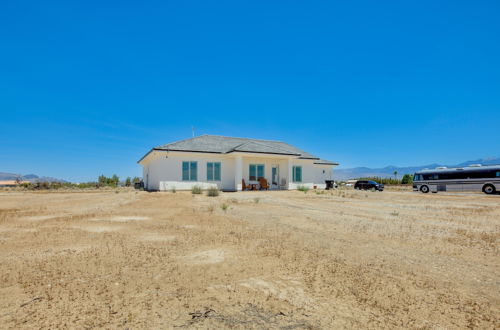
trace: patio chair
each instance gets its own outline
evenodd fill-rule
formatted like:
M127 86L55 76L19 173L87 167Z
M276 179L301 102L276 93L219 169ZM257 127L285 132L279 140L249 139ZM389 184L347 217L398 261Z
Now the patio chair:
M245 190L252 190L252 186L248 185L247 186L244 179L242 179L242 188L243 192Z
M280 189L282 190L286 190L287 188L286 179L284 178L281 179Z
M268 190L269 188L269 186L267 180L264 178L260 178L259 181L260 186L260 190L264 190L262 189Z

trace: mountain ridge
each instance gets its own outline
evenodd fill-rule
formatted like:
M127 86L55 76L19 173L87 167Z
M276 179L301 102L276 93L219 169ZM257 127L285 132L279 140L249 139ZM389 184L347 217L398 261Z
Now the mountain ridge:
M39 176L35 174L28 174L24 175L20 174L4 172L0 172L0 181L12 180L16 180L18 179L22 181L37 182L68 182L64 180L52 177L40 176Z
M449 167L465 167L474 164L491 165L500 164L500 157L489 157L480 159L467 161L454 165L434 163L420 166L413 166L399 167L394 165L390 165L380 168L359 167L344 169L334 169L333 174L334 179L339 180L346 180L364 177L379 177L383 178L388 177L394 177L394 171L398 171L398 177L401 178L405 174L412 174L420 170L427 168L431 169L442 166Z

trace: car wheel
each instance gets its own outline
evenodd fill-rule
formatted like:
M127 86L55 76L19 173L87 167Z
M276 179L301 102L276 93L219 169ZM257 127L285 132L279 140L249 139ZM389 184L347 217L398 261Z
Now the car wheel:
M428 193L429 191L429 187L427 185L423 185L422 187L421 185L420 191L423 193Z
M494 194L496 191L495 187L493 185L489 184L486 185L482 187L484 188L482 189L484 193L489 194Z

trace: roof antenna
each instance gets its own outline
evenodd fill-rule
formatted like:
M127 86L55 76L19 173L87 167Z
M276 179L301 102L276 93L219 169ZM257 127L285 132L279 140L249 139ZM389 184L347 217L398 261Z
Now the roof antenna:
M196 127L192 126L192 136L194 139L195 135L195 128Z

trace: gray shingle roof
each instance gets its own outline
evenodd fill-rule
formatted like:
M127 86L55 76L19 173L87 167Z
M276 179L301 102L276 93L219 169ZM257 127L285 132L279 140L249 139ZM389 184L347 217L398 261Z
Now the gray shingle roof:
M335 164L337 163L321 160L315 156L285 142L252 139L209 135L200 136L167 144L152 148L155 150L182 151L198 152L219 153L244 152L275 154L290 155L305 159L313 159L326 164Z

